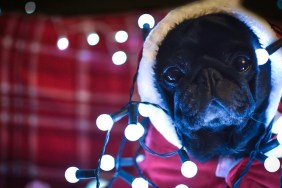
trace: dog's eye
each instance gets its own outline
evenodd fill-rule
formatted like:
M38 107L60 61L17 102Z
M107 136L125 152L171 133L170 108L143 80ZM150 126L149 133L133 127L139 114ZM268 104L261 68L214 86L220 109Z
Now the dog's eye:
M166 69L163 74L164 79L167 83L171 84L175 84L180 80L183 75L183 73L179 68L175 67L170 67Z
M248 57L242 56L237 56L233 61L236 69L240 72L244 72L248 70L249 70L252 65L250 59Z

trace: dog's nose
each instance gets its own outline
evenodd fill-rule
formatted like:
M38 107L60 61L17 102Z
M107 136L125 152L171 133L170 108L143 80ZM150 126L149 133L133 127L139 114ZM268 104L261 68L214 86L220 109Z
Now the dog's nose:
M203 85L208 88L210 88L210 89L214 87L222 80L222 76L220 72L219 73L216 69L210 68L206 68L202 70L201 70L197 78L197 83Z

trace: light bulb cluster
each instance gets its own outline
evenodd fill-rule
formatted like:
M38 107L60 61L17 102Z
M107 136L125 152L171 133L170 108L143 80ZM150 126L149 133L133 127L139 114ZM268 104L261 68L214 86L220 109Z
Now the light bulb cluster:
M140 138L144 139L145 131L146 126L145 126L138 122L138 115L141 114L146 117L149 116L150 109L157 106L145 103L135 102L130 102L118 111L114 113L110 114L102 114L97 118L96 123L98 128L103 131L110 131L114 128L114 124L126 116L128 116L128 124L124 130L125 138L129 141L135 141L139 140L141 146L147 151L152 154L156 155L156 153L151 153L151 151L144 148L144 147L141 143ZM126 182L131 185L132 188L148 188L152 183L141 176L139 177L135 177L123 170L122 167L135 166L138 162L137 155L133 158L128 157L123 159L120 155L116 158L108 154L103 154L100 159L101 160L100 167L103 171L110 171L116 168L116 176L122 179ZM276 137L261 147L259 151L256 156L256 159L260 161L268 172L274 172L278 171L281 167L280 161L277 157L264 155L264 153L269 151L278 146L282 144L282 130L280 130ZM197 173L198 169L196 164L192 161L190 159L185 149L181 148L173 154L168 154L171 156L178 154L179 157L182 164L180 170L183 176L187 178L193 178ZM96 170L80 170L76 167L72 167L67 169L65 177L69 182L74 183L80 179L91 178L95 177ZM178 188L184 188L189 186L182 184L180 184L175 187ZM164 154L157 154L161 157L165 157Z
M154 27L155 23L155 21L152 15L148 14L142 14L138 19L138 24L140 28L143 28L143 30L146 34L147 35L150 28ZM115 51L112 55L112 63L115 65L122 65L127 62L128 57L127 53L121 50L117 50L119 51ZM114 32L113 39L114 37L115 42L120 43L124 43L128 40L129 36L127 32L123 30L119 30L119 31ZM100 37L98 33L96 32L91 32L87 34L86 39L88 45L93 46L97 45L100 41ZM57 41L57 48L62 51L66 50L69 46L70 42L67 36L59 36L58 40ZM25 7L28 7L26 11L30 14L35 11L35 3L33 2L28 2Z
M129 184L131 184L131 188L148 188L150 186L156 187L152 182L144 178L142 173L138 165L138 158L139 150L138 148L133 158L122 158L121 155L124 147L125 141L121 142L118 154L116 158L108 154L104 154L106 146L108 142L110 134L114 124L125 116L128 116L128 123L124 131L125 137L128 141L135 141L139 140L140 146L141 147L150 154L161 157L170 157L178 153L178 155L182 164L180 170L183 176L187 178L193 178L197 173L198 169L196 164L190 160L184 148L175 151L162 154L157 153L144 144L144 136L148 127L138 122L138 116L139 114L144 117L150 117L150 108L156 107L166 111L166 110L155 104L144 102L137 102L131 101L132 94L129 103L119 110L118 112L110 114L101 114L96 120L96 124L99 129L103 131L107 131L107 135L105 141L100 157L100 162L98 162L98 169L90 170L80 170L75 167L71 167L65 171L65 177L69 182L74 183L81 179L96 177L97 182L99 182L99 169L106 171L116 169L116 172L109 184L109 188L118 176L119 177ZM279 146L281 146L282 140L282 130L278 132L277 137L273 139L259 148L259 151L254 151L256 159L263 163L266 170L270 172L277 172L281 167L279 159L273 156L267 156L266 153ZM258 65L262 65L268 62L270 55L282 46L282 38L267 47L266 49L258 49L256 53L258 61ZM135 166L140 176L141 177L135 177L123 170L122 168L127 166ZM145 24L140 21L140 25L146 32L142 33L148 34L147 30L150 26L147 21ZM187 188L189 187L183 184L179 184L174 188ZM134 84L133 85L133 91L134 89Z
M115 52L112 55L112 60L113 64L118 65L122 65L126 62L128 58L126 52L120 50ZM88 44L88 45L93 46L97 45L99 43L100 39L99 35L95 32L94 32L87 34L86 40ZM70 43L68 38L66 37L68 36L60 36L57 41L57 48L62 51L66 50L69 46ZM128 35L126 31L117 31L115 35L115 41L119 43L123 43L127 41L128 37Z
M98 128L103 131L110 131L114 128L114 124L126 116L128 116L128 123L124 131L124 136L127 141L136 141L141 139L144 140L145 130L145 126L138 122L138 115L141 114L146 117L149 116L149 112L152 107L150 104L137 102L130 102L122 108L117 112L110 114L102 114L96 119L96 123ZM124 158L121 157L121 154L115 158L108 154L103 154L100 159L100 168L104 171L110 171L116 168L116 173L118 177L122 179L126 182L131 185L132 188L148 188L151 183L143 177L135 177L123 170L122 167L135 166L141 161L145 159L143 155L137 155L133 158L128 157ZM185 150L181 148L175 152L171 152L170 156L177 154L179 155L182 165L180 171L184 177L191 178L195 176L197 172L197 165L190 160ZM65 177L70 183L74 183L81 179L97 177L92 172L97 172L96 170L92 171L80 170L75 167L71 167L66 170ZM179 187L185 187L185 184L180 184ZM160 157L165 157L164 154L159 154ZM119 147L123 148L124 144Z
M142 137L144 135L145 131L144 127L138 121L138 104L136 103L130 103L126 108L122 108L121 110L116 113L112 114L102 114L97 118L96 123L97 127L101 130L103 131L107 131L111 129L115 122L119 120L125 116L128 115L128 124L125 129L124 132L125 137L130 141L136 141Z

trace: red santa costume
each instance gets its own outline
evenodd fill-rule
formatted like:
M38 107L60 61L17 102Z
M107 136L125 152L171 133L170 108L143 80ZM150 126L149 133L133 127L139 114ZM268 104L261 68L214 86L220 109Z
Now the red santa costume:
M172 11L151 31L144 44L138 75L138 88L141 100L163 106L163 102L160 95L154 85L155 80L153 68L156 62L156 57L160 44L170 30L183 21L214 13L221 13L230 15L238 19L251 29L258 38L263 48L265 48L277 40L277 37L267 22L240 6L239 1L229 0L208 0L204 1L198 1L178 8ZM218 188L222 188L233 187L235 183L249 162L249 158L235 159L226 157L222 157L203 163L196 162L198 169L196 176L192 178L186 178L180 173L181 163L178 156L174 156L169 158L161 158L146 153L145 160L140 164L146 176L160 188L172 188L177 186L183 184L191 188L201 188L205 187ZM146 144L153 150L160 153L170 152L178 149L182 147L181 143L177 136L173 123L170 117L159 108L153 107L149 109L150 113L149 117L152 124L149 129L146 139ZM272 120L276 121L281 114L277 112L278 107L282 91L282 50L280 49L270 56L271 66L271 80L272 88L269 98L269 104L266 110L267 117L264 123L268 127ZM241 188L272 188L279 187L281 169L273 173L266 171L263 164L256 160L253 161L249 170L242 180L239 186ZM280 146L265 154L277 157L282 157L282 150ZM273 129L277 130L282 129L282 124L274 124ZM282 106L278 109L282 112Z

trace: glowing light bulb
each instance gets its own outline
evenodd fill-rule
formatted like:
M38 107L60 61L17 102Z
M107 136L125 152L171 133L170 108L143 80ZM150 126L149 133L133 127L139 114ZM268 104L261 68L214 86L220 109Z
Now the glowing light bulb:
M143 126L139 123L135 124L129 124L126 128L124 132L126 138L130 141L136 141L143 136L143 135L145 131Z
M140 177L139 178L135 178L132 183L132 185L131 183L132 188L148 188L149 186L148 181Z
M115 40L119 43L123 43L127 41L128 37L128 33L125 31L120 31L116 32L115 36Z
M138 106L138 110L141 116L142 115L144 117L149 117L149 108L150 106L146 104L140 103Z
M118 51L114 53L112 57L112 60L115 65L121 65L125 63L127 59L127 56L125 52L121 51Z
M86 187L84 188L96 188L97 186L97 180L96 179L91 181L86 185ZM105 179L101 178L100 177L99 183L100 181L100 186L99 187L103 188L107 187L107 186L109 183L109 181Z
M136 162L139 163L140 163L145 160L145 156L141 154L136 157Z
M183 184L180 184L175 187L176 188L187 188L189 187Z
M190 161L186 161L182 164L181 168L181 172L184 177L191 178L195 176L198 170L196 164L194 162Z
M69 44L69 40L65 37L60 37L62 38L59 38L57 42L57 46L60 50L64 50L68 48Z
M79 170L77 167L69 167L65 172L65 179L70 183L75 183L79 181L79 179L77 179L76 175L76 171Z
M277 172L275 171L279 170L280 166L280 162L278 158L274 157L270 157L272 156L269 157L268 156L264 162L264 165L265 169L269 172Z
M105 171L109 171L113 169L115 166L115 160L113 156L105 154L106 155L103 155L101 159L101 163L100 168Z
M35 2L31 1L30 1L26 3L25 6L25 10L27 14L31 14L35 11L36 7L36 6Z
M114 122L111 116L107 114L101 114L96 120L96 124L99 129L103 131L107 131L111 129L114 123Z
M266 63L268 61L269 57L269 53L264 49L257 49L255 52L257 57L258 65L262 65Z
M138 26L142 29L144 25L145 24L149 24L149 27L152 28L154 27L155 23L155 21L152 15L148 14L145 14L141 15L138 19Z
M87 40L88 44L92 46L97 45L100 39L99 35L96 33L91 33L87 36Z

